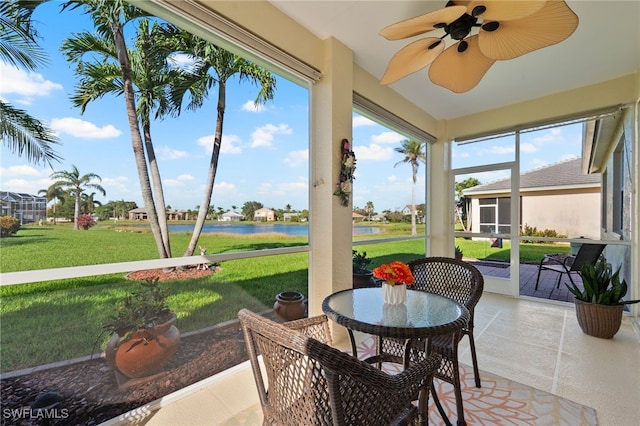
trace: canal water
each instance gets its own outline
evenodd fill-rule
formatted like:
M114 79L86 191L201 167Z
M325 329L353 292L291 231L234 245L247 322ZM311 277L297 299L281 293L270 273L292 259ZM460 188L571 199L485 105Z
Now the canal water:
M269 224L228 224L216 223L214 224L205 224L201 233L220 233L241 234L245 235L249 234L278 233L294 236L308 236L308 225ZM380 228L372 226L353 226L353 235L361 235L378 234L381 232ZM194 225L186 224L182 225L176 224L172 224L168 226L169 232L180 233L193 233Z

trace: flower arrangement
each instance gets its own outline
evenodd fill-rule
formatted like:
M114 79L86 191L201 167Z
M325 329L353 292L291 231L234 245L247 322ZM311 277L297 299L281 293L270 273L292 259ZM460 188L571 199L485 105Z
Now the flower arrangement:
M382 279L389 285L393 286L397 283L404 284L410 286L416 281L409 267L406 263L399 261L394 261L388 264L384 264L372 270L374 277Z
M342 206L348 206L349 198L352 191L352 182L354 178L355 166L356 161L355 154L351 149L351 145L347 139L343 139L341 142L341 166L338 183L336 185L336 189L333 195L340 197Z

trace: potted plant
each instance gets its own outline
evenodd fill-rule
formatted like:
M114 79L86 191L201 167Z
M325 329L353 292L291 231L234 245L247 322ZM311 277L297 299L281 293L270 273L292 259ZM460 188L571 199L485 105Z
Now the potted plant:
M575 284L565 284L575 298L577 320L583 332L588 335L604 339L612 338L618 331L621 324L623 310L625 304L631 304L640 302L640 300L622 300L629 289L625 280L620 281L619 274L620 268L614 273L603 257L594 264L585 264L581 270L581 274L584 290L579 289Z
M373 279L373 274L372 270L367 269L368 265L373 261L368 257L366 252L361 253L356 250L352 250L353 279L352 284L354 288L358 288L375 286L375 282Z
M463 253L462 249L458 246L456 244L455 249L455 259L458 260L462 260L463 254Z
M167 303L167 292L160 287L157 278L139 282L141 288L127 296L117 308L117 313L109 322L103 325L103 329L114 335L109 342L105 351L105 357L115 370L128 378L139 378L153 375L162 371L163 367L175 354L180 344L180 334L177 328L173 325L176 320L176 315L169 307Z

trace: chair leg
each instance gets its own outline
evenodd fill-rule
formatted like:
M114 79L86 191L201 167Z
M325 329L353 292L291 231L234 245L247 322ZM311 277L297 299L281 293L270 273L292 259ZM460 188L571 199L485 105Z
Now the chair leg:
M535 290L538 290L539 281L541 273L542 267L540 264L538 271L536 283L535 288Z
M457 426L466 426L466 422L464 418L464 411L462 395L461 391L460 374L459 366L456 353L455 359L453 361L454 366L453 371L453 383L455 396L456 400L457 414Z
M474 330L470 329L468 335L470 342L470 348L472 360L474 375L475 385L477 388L481 388L481 382L478 365L476 352L475 347L475 342L473 336L473 331Z
M438 411L446 426L452 426L452 425L449 419L442 406L436 391L435 385L433 384L432 383L431 391L434 402Z

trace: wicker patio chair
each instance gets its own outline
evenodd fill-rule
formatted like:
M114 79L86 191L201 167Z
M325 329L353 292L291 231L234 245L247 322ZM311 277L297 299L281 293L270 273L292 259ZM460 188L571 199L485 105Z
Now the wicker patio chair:
M540 262L536 281L535 290L538 290L538 288L541 272L544 270L550 270L559 274L556 286L559 289L562 276L566 273L571 283L575 285L572 276L573 273L579 274L585 264L589 264L594 265L600 257L607 244L592 244L586 243L581 245L575 256L573 255L546 254Z
M417 340L406 342L390 339L385 339L382 343L382 353L396 357L401 356L414 362L424 359L428 351L426 344L431 346L430 352L442 355L442 362L434 377L453 384L456 401L458 424L465 424L460 379L458 355L458 344L466 334L469 338L470 347L476 388L481 388L481 382L478 366L473 333L474 329L474 310L483 292L484 280L477 268L464 261L446 257L425 257L407 263L415 277L414 289L437 294L453 299L465 306L469 310L470 318L466 326L457 335L439 336L431 339L431 341ZM434 390L433 395L435 404L446 423L450 424L437 395Z
M264 425L314 426L319 425L370 425L409 424L418 420L417 407L411 402L420 399L420 403L426 404L434 373L439 364L439 356L435 354L396 375L390 375L374 367L328 345L331 341L327 317L323 315L279 324L243 308L238 314L242 328L264 416Z

